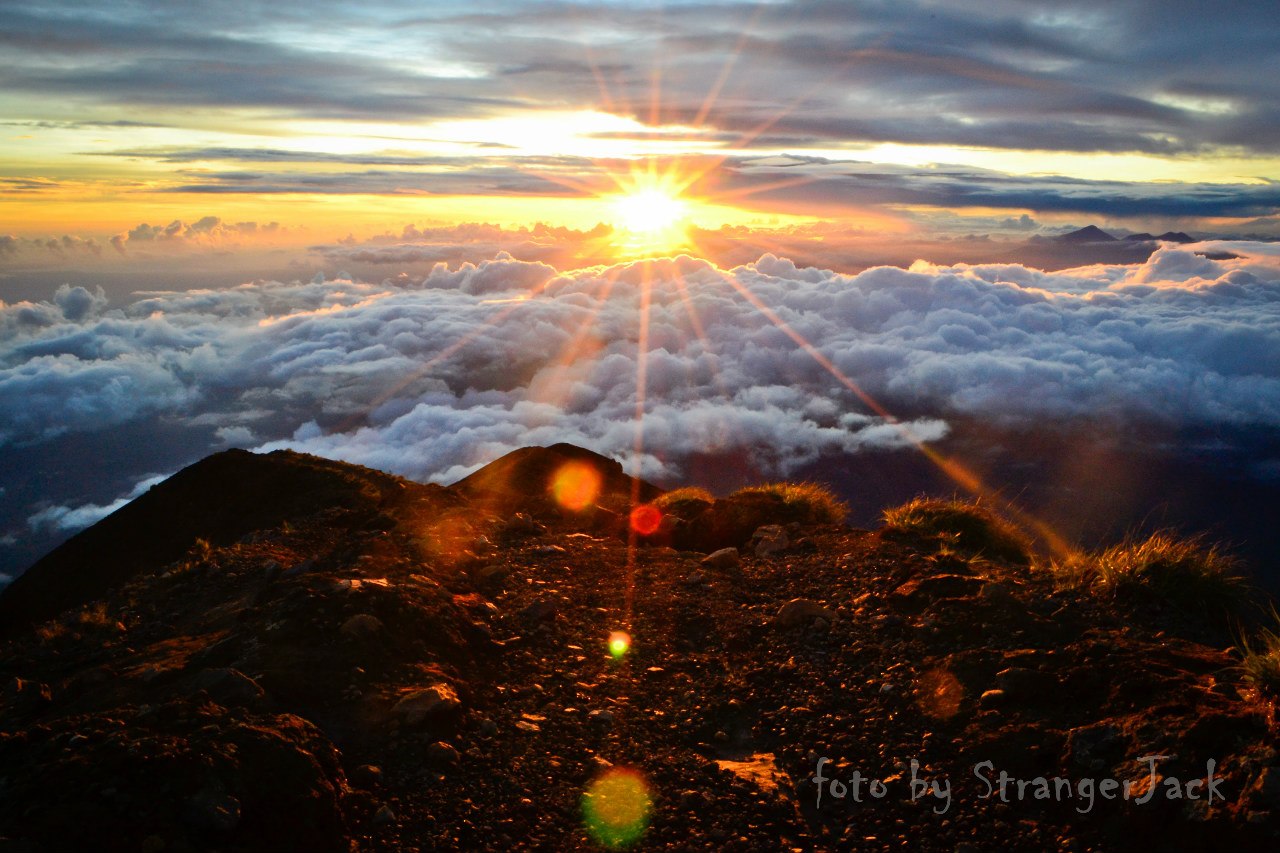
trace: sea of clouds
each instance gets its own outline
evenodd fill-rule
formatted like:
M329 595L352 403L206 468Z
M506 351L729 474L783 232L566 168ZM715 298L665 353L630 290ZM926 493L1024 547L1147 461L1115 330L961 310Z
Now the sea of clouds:
M11 451L151 420L182 423L210 434L206 453L232 445L258 449L292 448L425 480L451 482L515 447L566 440L627 461L658 482L676 480L691 456L732 451L751 454L756 465L783 476L828 454L901 447L946 436L949 417L980 419L1011 428L1039 429L1102 418L1194 428L1280 428L1280 245L1237 242L1162 247L1141 265L1092 265L1051 274L1015 264L877 267L850 277L768 255L729 270L690 257L561 271L501 253L480 263L438 264L425 278L376 282L341 279L246 284L228 289L139 293L117 304L95 288L65 284L48 300L0 305L0 449ZM166 471L156 464L126 473L140 484L113 500L33 504L24 519L29 529L75 530L119 507ZM839 373L902 420L896 424L875 413L795 340L802 337ZM635 458L637 389L644 374L643 454Z

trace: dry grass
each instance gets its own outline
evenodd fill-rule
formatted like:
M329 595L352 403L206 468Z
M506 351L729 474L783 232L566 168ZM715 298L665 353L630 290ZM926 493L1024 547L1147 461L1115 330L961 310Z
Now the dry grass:
M1280 636L1275 630L1263 628L1257 635L1256 644L1243 638L1237 643L1243 659L1238 668L1245 679L1262 693L1272 697L1280 697ZM1273 608L1272 613L1273 622L1280 627L1280 617Z
M885 523L893 527L943 539L950 547L968 554L1023 563L1030 561L1030 541L1026 535L1012 524L976 502L957 499L948 500L919 497L903 505L883 511Z
M830 490L821 484L809 482L776 482L743 488L734 493L731 497L754 495L767 495L780 498L789 515L804 523L825 523L842 524L850 508Z
M712 504L716 500L713 494L707 490L699 487L683 487L664 493L653 501L653 505L665 512L678 507L695 504Z
M1241 573L1239 562L1215 545L1208 545L1199 537L1182 537L1164 530L1141 540L1133 538L1099 552L1083 554L1052 566L1055 573L1068 585L1119 596L1154 597L1184 610L1234 614L1250 601L1251 590Z
M109 612L106 602L95 602L71 616L50 621L37 627L35 633L42 643L56 642L64 638L77 639L98 634L115 634L121 630L120 624Z

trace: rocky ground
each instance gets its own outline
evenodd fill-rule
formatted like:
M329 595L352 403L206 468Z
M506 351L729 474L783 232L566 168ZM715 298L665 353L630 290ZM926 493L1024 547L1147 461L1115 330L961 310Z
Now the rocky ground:
M223 511L216 534L129 563L129 542L178 512L198 525L200 501L219 502L188 469L179 506L163 485L110 530L116 586L73 603L42 587L40 601L62 614L31 625L9 624L0 666L0 851L596 849L606 846L683 850L1273 850L1280 835L1280 766L1272 706L1247 688L1221 635L1175 614L1061 590L1032 566L960 553L939 540L890 528L873 531L785 522L752 536L741 524L711 525L739 546L708 558L712 542L687 529L628 544L623 522L632 484L610 468L598 509L565 514L535 487L570 451L552 449L521 457L506 481L523 485L495 497L491 482L448 491L290 454L222 460L287 491L291 476L326 495L275 517L257 510L238 522ZM1102 798L1106 779L1131 782L1129 800ZM74 553L92 571L93 538Z

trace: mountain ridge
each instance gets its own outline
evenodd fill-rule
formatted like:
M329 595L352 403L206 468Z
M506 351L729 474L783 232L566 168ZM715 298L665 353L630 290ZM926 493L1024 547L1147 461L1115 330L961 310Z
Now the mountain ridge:
M645 487L611 475L613 461L564 447L527 450L494 469L527 474L521 486L494 503L313 457L232 455L216 464L268 470L288 505L255 509L257 529L211 541L198 536L177 559L116 580L100 597L17 632L0 646L1 835L16 849L207 850L602 849L632 842L637 849L733 848L1006 850L1081 849L1267 849L1280 831L1280 765L1273 708L1242 679L1219 623L1148 598L1103 597L1062 586L1049 573L970 538L890 525L870 531L784 513L778 500L688 497L658 505L690 506L673 531L629 532L617 514L555 508L547 499L564 464L596 464L606 504ZM1115 779L1144 782L1143 755L1164 755L1160 779L1203 780L1211 758L1222 800L1096 800L1085 814L1080 800L986 800L972 770L985 762L1018 778ZM823 769L846 779L853 770L881 780L892 794L858 805L813 782ZM913 760L921 773L956 785L945 818L909 795ZM698 538L680 525L734 531L735 545L713 554L685 549ZM144 510L198 518L160 485ZM600 790L631 799L600 822Z

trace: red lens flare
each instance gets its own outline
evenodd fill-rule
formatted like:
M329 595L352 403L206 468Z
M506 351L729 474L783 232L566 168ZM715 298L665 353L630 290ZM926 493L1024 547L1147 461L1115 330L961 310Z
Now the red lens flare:
M649 536L657 532L661 524L663 516L658 508L650 504L645 504L635 507L630 514L630 524L633 531L642 536Z

